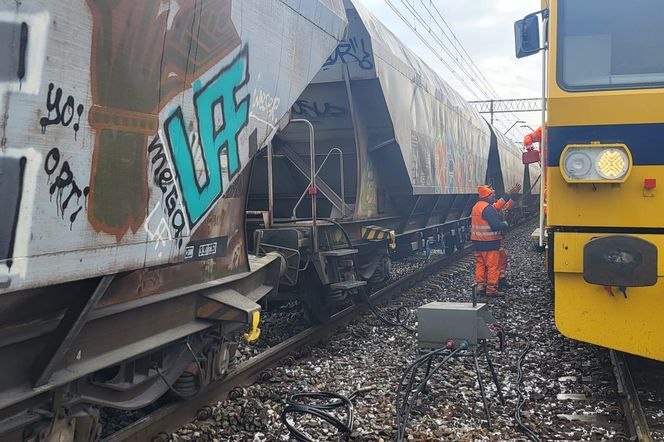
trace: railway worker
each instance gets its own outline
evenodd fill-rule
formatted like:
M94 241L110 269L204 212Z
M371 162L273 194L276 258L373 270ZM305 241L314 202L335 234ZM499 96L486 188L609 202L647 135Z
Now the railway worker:
M508 190L506 195L503 195L499 200L492 204L496 211L504 217L514 203L514 194L518 193L521 189L521 185L517 183ZM504 246L504 235L501 234L501 238L499 251L500 257L500 272L498 288L503 289L510 288L511 286L507 280L508 258L507 250Z
M500 246L502 236L501 232L509 226L492 205L496 202L494 192L489 186L481 185L478 189L479 200L472 209L471 216L471 238L475 251L475 275L478 295L496 296L498 292L498 287L500 272Z
M533 150L533 145L535 142L539 143L541 142L542 132L542 128L541 126L533 132L526 135L523 142L525 147L527 151Z

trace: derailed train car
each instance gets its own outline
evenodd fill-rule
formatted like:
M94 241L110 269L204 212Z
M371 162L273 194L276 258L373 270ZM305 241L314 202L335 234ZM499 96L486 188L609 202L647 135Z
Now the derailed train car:
M258 254L277 251L287 260L287 270L281 279L281 298L290 299L289 288L304 302L314 319L325 320L334 309L367 282L383 279L389 274L389 255L392 250L408 252L431 242L441 243L449 251L461 246L468 236L470 211L476 199L476 186L489 181L500 192L517 182L530 191L530 175L539 174L535 165L531 174L522 164L519 148L494 129L432 70L397 39L389 30L358 3L345 0L350 34L327 60L312 82L296 101L291 111L291 123L277 133L265 155L254 158L248 209L265 215L249 229L255 231L254 245ZM525 207L514 211L523 214Z
M183 397L194 393L210 381L223 376L231 350L225 336L239 327L249 327L251 337L257 336L258 301L275 289L281 270L281 257L247 255L245 240L245 208L251 156L274 135L277 125L345 34L347 24L341 0L245 0L159 1L110 0L28 1L0 0L0 137L0 410L0 440L92 440L99 431L97 405L132 409L151 403L169 388Z

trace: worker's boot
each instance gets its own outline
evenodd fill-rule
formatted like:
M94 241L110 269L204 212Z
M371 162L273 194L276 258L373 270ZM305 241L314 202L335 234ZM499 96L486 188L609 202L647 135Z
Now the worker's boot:
M509 282L507 279L507 277L501 277L499 280L498 288L502 290L507 289L509 289L513 287Z
M488 285L486 291L486 296L489 297L495 297L500 295L498 291L498 290L497 286L493 285Z
M487 293L486 286L479 286L479 285L475 287L475 296L478 297L482 297L487 295Z

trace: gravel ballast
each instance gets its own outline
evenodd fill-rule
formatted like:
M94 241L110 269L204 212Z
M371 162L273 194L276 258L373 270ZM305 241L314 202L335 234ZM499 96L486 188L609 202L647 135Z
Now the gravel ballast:
M366 314L342 328L323 345L313 348L306 357L276 368L271 379L236 391L232 399L212 405L211 418L192 422L172 435L172 440L249 441L289 440L289 434L279 418L290 394L309 391L328 391L347 395L359 388L374 387L353 399L355 418L351 441L389 441L395 438L394 418L396 385L404 369L416 356L417 345L415 336L402 328L386 327L370 314ZM604 440L621 438L623 420L606 350L569 340L555 330L551 289L545 271L543 254L534 247L529 235L535 226L531 224L516 230L506 241L510 257L511 288L504 291L503 297L488 300L492 313L505 330L521 334L531 340L532 348L524 363L524 387L527 399L523 409L524 421L544 440ZM508 336L505 352L498 351L498 339L491 342L491 354L501 382L507 405L500 406L484 360L479 361L492 412L494 431L488 430L471 358L454 359L430 381L427 394L421 396L411 416L406 434L408 440L526 440L515 426L514 415L516 400L517 359L526 344L524 340ZM466 257L455 274L432 275L380 310L386 315L394 315L399 304L409 307L413 326L416 307L431 301L469 301L473 267L472 258ZM306 430L313 440L339 440L339 434L330 426L313 417L305 416L296 418L295 425ZM578 422L573 416L601 414L590 422Z

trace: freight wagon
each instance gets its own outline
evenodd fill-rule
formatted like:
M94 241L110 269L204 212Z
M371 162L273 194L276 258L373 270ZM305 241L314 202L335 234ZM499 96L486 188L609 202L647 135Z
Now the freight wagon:
M251 157L274 136L277 126L343 37L348 26L341 0L196 0L162 1L109 0L27 1L0 0L0 233L0 440L92 440L99 434L98 406L134 409L152 402L168 390L185 397L224 375L232 349L226 336L235 329L248 326L250 340L258 336L259 301L275 289L281 272L281 257L270 254L258 257L247 253L245 241L245 209Z
M287 269L281 280L280 299L300 298L313 320L323 321L368 281L378 281L389 276L389 262L394 250L403 254L425 247L429 242L440 243L449 251L461 247L469 235L470 211L475 201L478 184L491 183L499 194L518 182L528 195L511 214L516 218L537 210L537 199L531 192L538 193L539 165L522 165L520 148L492 127L457 93L358 2L344 1L350 29L347 38L339 44L291 108L291 121L278 131L265 152L253 160L247 210L259 216L249 220L249 231L255 231L254 245L257 255L276 252L284 257Z

